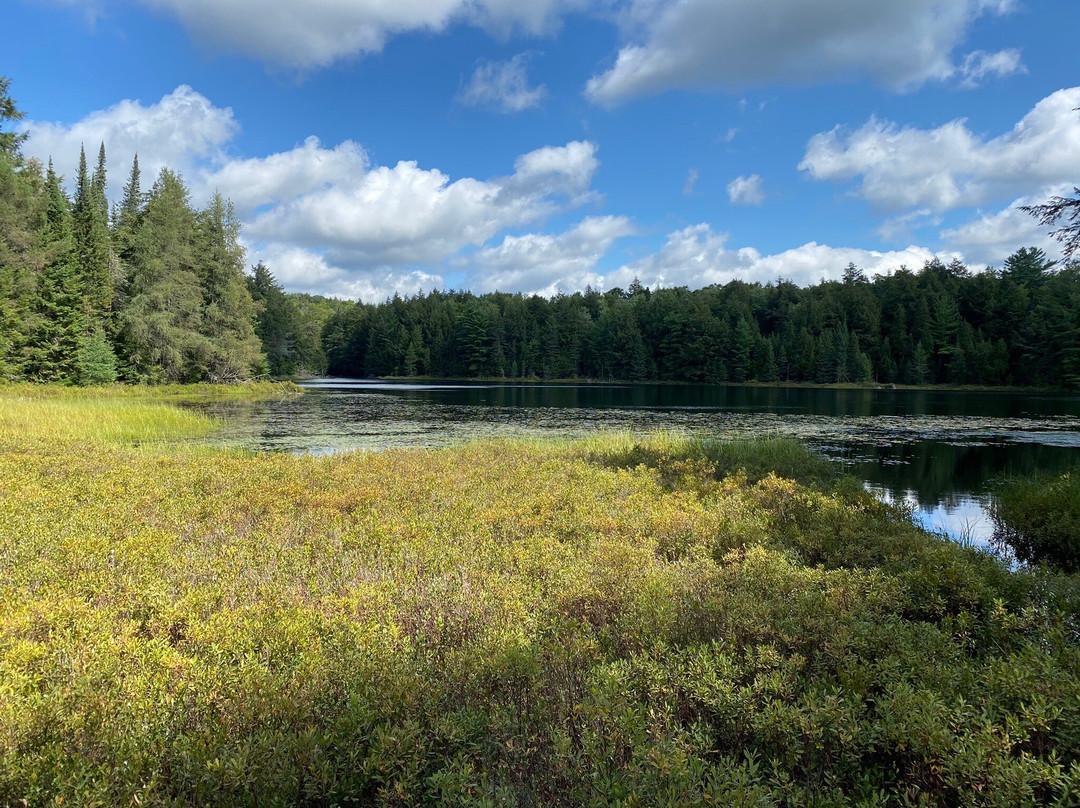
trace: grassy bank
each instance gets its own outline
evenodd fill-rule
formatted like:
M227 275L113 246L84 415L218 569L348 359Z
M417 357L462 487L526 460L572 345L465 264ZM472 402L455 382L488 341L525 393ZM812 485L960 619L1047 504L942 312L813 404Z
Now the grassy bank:
M136 449L130 445L170 408L161 402L90 398L24 401L0 397L0 805L905 805L1063 805L1080 790L1080 589L1076 578L1033 571L1012 573L991 557L931 537L787 440L711 444L663 434L642 443L625 434L562 442L486 442L451 450L303 457ZM213 427L186 413L167 438ZM44 403L70 405L68 426L56 430Z
M74 443L91 451L98 447L114 445L163 447L181 439L200 437L213 431L218 425L212 418L173 406L180 402L191 403L230 400L259 400L301 394L303 389L293 384L265 382L241 385L194 385L75 387L52 385L12 384L0 386L0 449L22 453L29 447L48 454Z

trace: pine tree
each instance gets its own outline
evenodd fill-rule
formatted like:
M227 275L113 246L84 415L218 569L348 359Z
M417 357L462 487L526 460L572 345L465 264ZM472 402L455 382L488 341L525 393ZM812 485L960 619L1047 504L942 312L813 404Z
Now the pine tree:
M100 327L85 339L78 353L78 368L77 383L84 385L102 385L111 384L117 380L118 373L116 356L110 343Z
M196 253L203 299L201 332L211 345L206 377L213 382L235 382L249 379L253 372L261 372L266 364L260 342L255 332L255 307L243 274L244 250L239 244L239 224L235 218L231 204L215 193L207 209L198 215L196 235L198 240Z
M47 202L39 164L23 159L19 146L25 139L25 133L3 130L24 117L8 93L9 80L0 76L0 378L18 378L22 373L21 356L32 325L41 267L47 259L42 247L40 233L45 223Z
M274 377L287 377L295 374L299 366L297 354L298 331L300 326L298 310L264 263L260 262L253 269L253 275L247 279L248 287L257 310L255 330L267 359L269 371Z
M210 363L211 345L201 333L203 298L195 251L196 218L181 178L164 168L150 193L134 245L133 272L128 292L129 302L121 314L120 338L136 378L153 382L191 382L205 379Z

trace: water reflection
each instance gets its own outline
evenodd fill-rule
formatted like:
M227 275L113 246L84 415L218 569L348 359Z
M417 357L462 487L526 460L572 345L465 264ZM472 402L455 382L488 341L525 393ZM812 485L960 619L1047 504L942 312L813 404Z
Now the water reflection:
M262 450L324 453L344 450L451 445L482 437L555 436L619 429L641 434L660 429L674 429L703 436L780 434L798 437L850 470L884 498L912 503L915 517L930 529L984 543L992 529L985 509L993 482L1005 475L1040 470L1061 471L1080 463L1080 397L1074 395L1022 394L919 391L647 385L462 384L387 383L375 380L316 380L305 396L270 402L220 402L203 408L225 419L226 426L210 439L213 444Z

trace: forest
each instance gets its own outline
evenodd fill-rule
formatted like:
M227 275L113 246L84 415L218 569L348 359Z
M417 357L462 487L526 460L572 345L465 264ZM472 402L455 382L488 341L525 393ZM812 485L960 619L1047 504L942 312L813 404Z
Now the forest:
M1057 266L1037 248L1021 248L1008 258L1003 269L974 272L959 262L930 261L916 272L903 267L870 280L853 264L844 269L843 279L804 287L782 280L765 285L737 281L702 289L629 287L544 298L496 293L478 297L466 292L437 292L406 299L396 298L376 306L360 304L338 311L326 324L321 336L330 374L349 376L440 376L707 382L901 383L906 384L1001 385L1073 388L1080 386L1080 265Z
M267 376L421 376L726 383L769 382L928 384L1080 388L1080 263L1053 263L1040 249L1021 247L997 270L936 261L869 278L854 264L843 269L842 280L801 287L782 278L765 285L740 281L700 289L629 287L545 296L444 290L369 305L286 291L261 262L246 273L239 224L228 201L215 193L205 208L194 207L181 175L164 168L145 193L136 156L118 204L108 204L105 144L101 144L93 169L82 152L71 199L51 163L45 166L20 154L23 135L12 129L22 116L0 78L0 379L70 384L232 382Z

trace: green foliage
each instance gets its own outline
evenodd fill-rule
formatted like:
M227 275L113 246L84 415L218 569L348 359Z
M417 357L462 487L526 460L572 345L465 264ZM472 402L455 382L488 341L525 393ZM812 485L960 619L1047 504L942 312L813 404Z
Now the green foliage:
M1080 273L1076 265L1056 267L1037 249L1021 249L1009 259L1004 270L972 274L963 264L929 261L917 274L903 268L869 282L855 266L847 268L843 283L831 281L803 289L784 281L764 286L737 281L694 291L682 288L630 293L617 289L544 298L497 293L478 296L465 292L440 292L373 305L360 303L338 310L323 328L323 345L330 372L337 375L405 375L701 382L810 382L828 384L894 383L972 385L1028 385L1076 389L1080 383Z
M327 368L327 360L321 344L321 330L334 313L348 305L343 302L304 294L286 294L269 269L261 262L252 268L252 275L247 278L247 285L257 311L255 331L261 342L271 375L277 378L307 375L323 375ZM416 373L420 368L415 363L410 372Z
M24 118L25 114L19 110L14 99L9 95L10 78L0 75L0 127L5 127ZM0 129L0 155L16 162L19 157L19 146L28 136L26 132L21 133L10 131L5 132Z
M1044 475L1008 480L1000 486L993 510L996 540L1013 549L1020 561L1046 562L1070 572L1080 571L1080 476L1072 472L1060 476Z
M23 160L17 148L22 136L0 134L0 378L69 384L106 383L114 380L163 382L242 381L264 370L265 360L254 330L255 308L243 277L243 252L238 243L238 225L227 202L216 196L205 211L192 210L180 177L165 170L149 195L141 193L137 157L111 230L106 193L107 169L103 143L93 172L81 151L74 200L68 200L50 162L45 178L39 163ZM0 126L22 117L7 93L8 81L0 78ZM309 347L320 324L302 328Z
M620 434L581 442L479 443L451 450L309 457L167 450L158 440L202 433L212 422L156 400L152 391L10 386L0 393L0 753L0 804L288 805L1065 805L1080 786L1080 585L1075 577L1035 569L1013 572L989 556L936 539L849 483L816 475L804 451L789 442L714 444L666 434L644 441ZM767 473L773 461L787 464L799 481Z
M117 360L113 349L103 333L99 328L83 344L78 354L78 383L82 385L104 385L111 384L118 379Z

